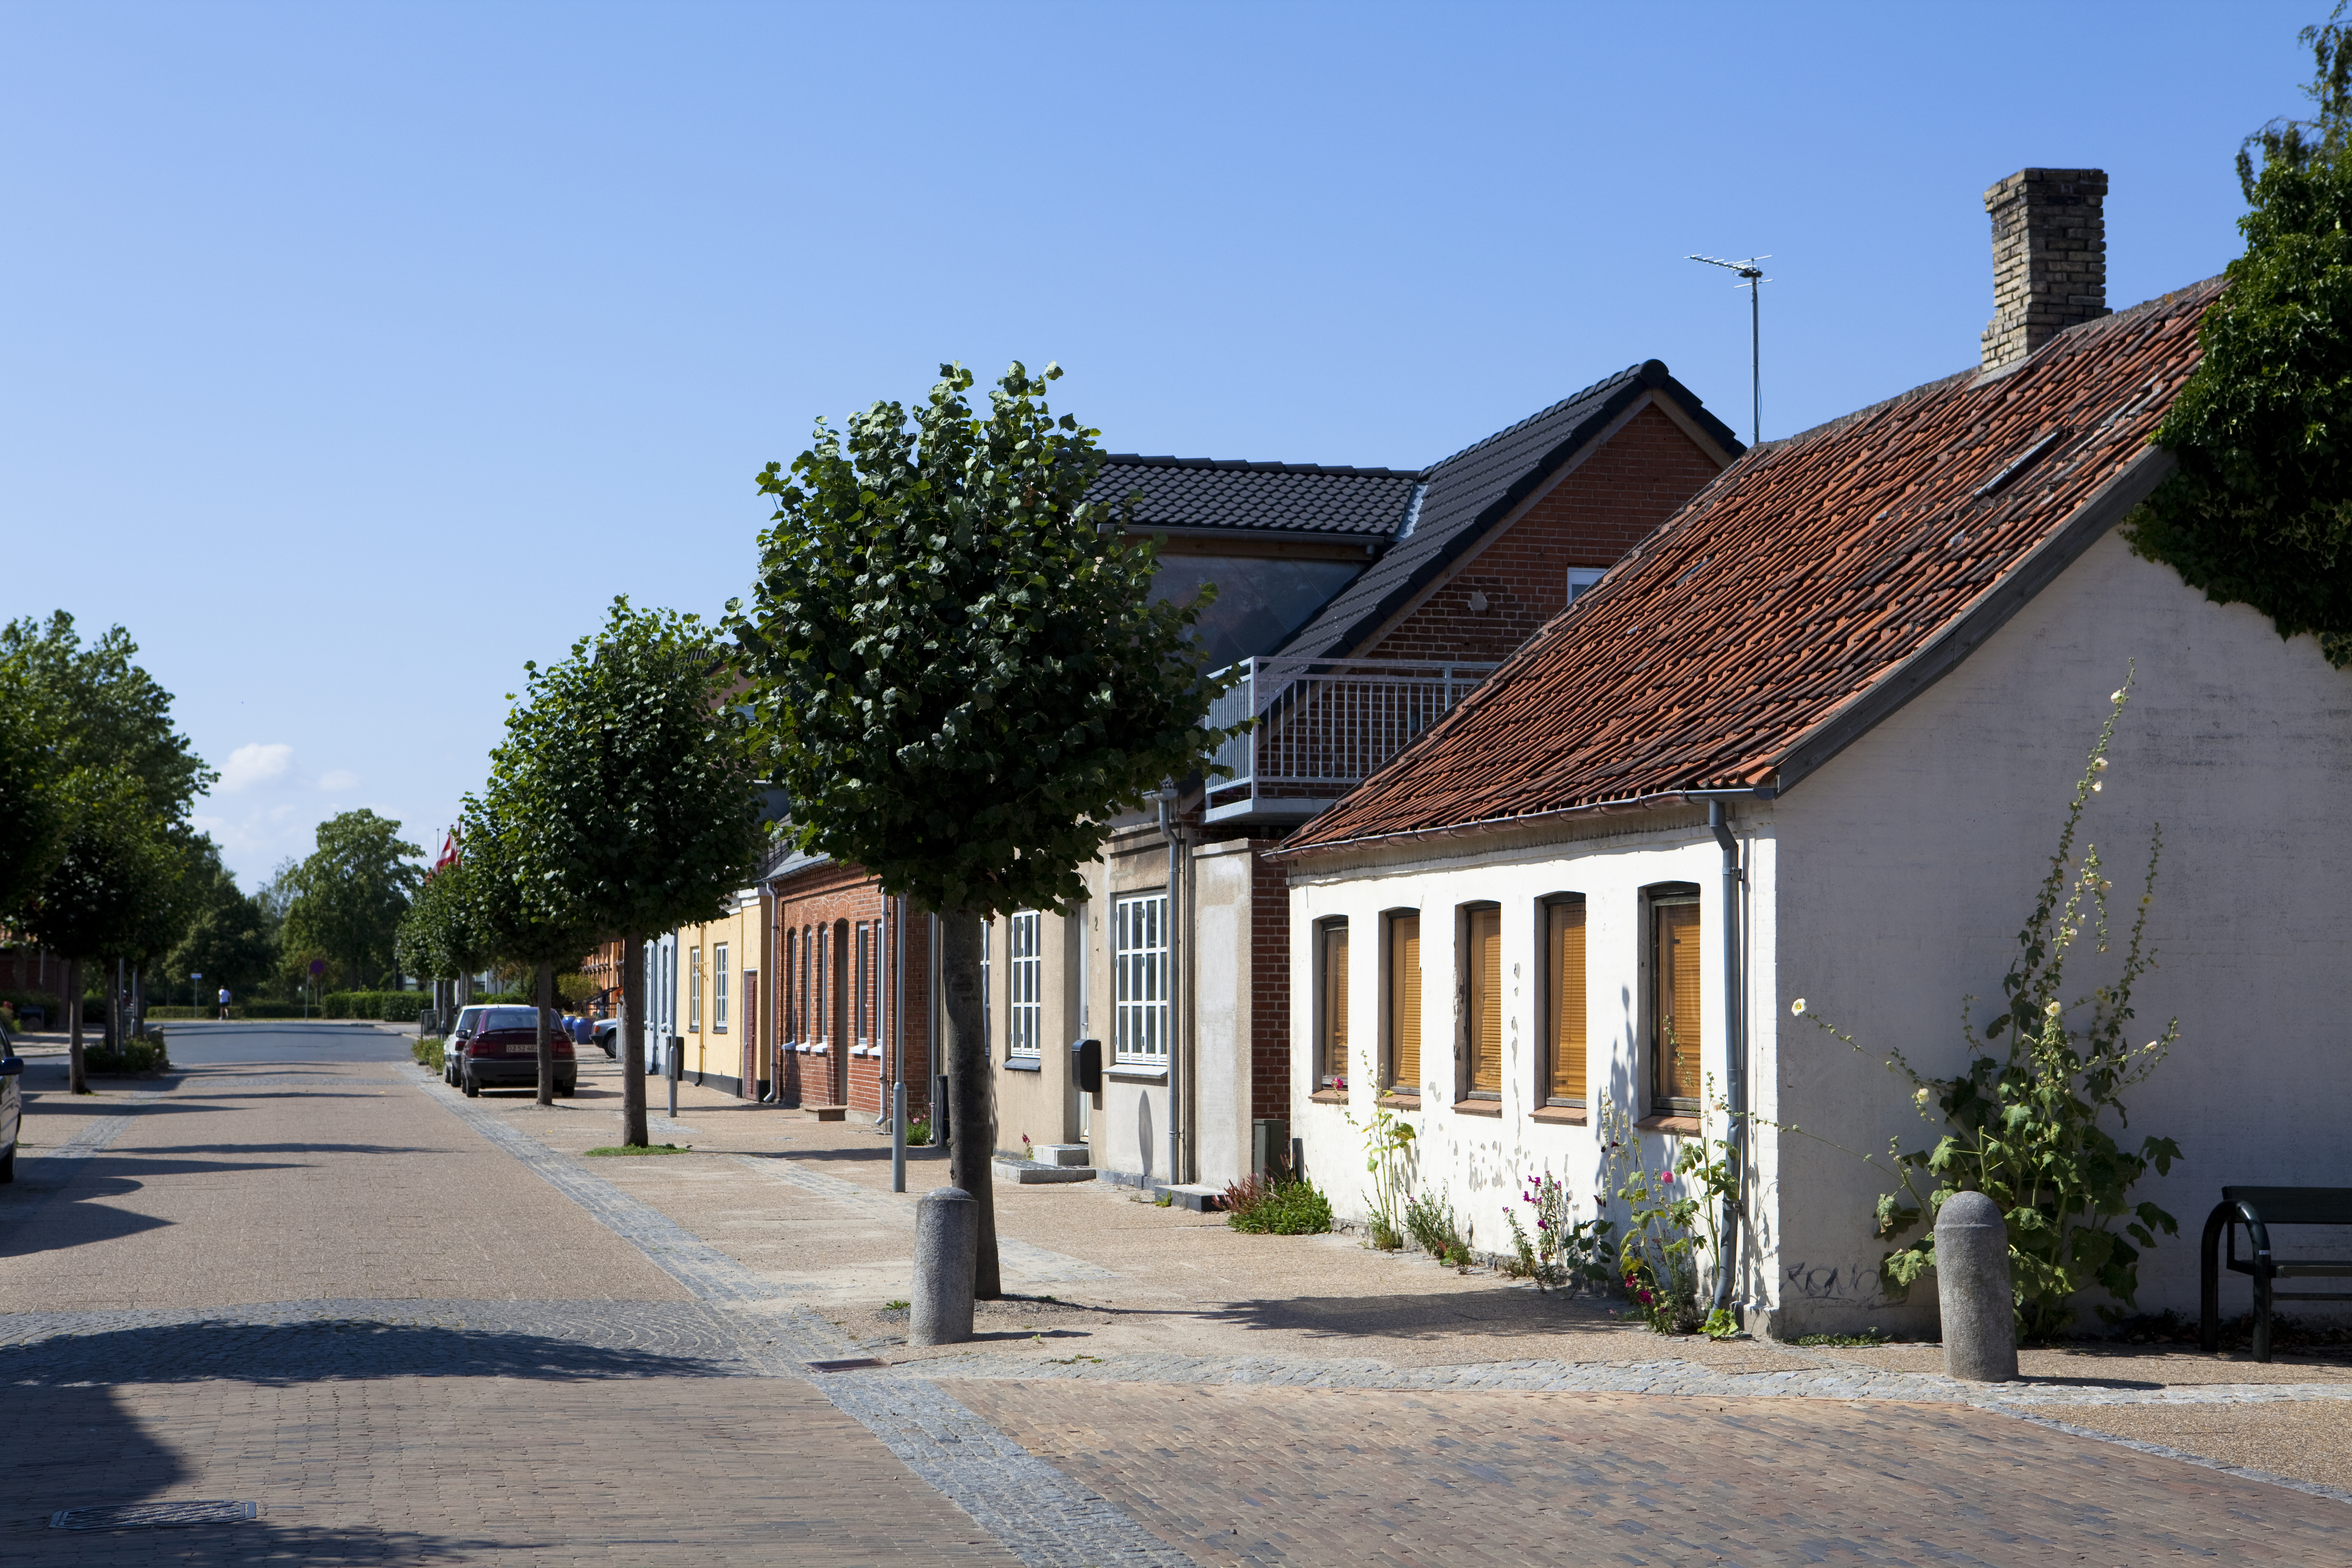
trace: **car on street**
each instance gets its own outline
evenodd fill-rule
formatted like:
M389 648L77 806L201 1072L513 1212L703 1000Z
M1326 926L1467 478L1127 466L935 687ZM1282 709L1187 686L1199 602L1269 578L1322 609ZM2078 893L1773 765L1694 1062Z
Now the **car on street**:
M538 1010L530 1006L487 1006L462 1050L459 1087L469 1099L486 1089L538 1087ZM576 1093L577 1062L572 1041L551 1021L550 1037L553 1058L554 1093L567 1098Z
M594 1042L604 1052L609 1059L617 1059L617 1046L620 1023L617 1019L597 1020L594 1026Z
M22 1079L26 1059L19 1056L5 1025L0 1025L0 1184L12 1182L22 1122Z

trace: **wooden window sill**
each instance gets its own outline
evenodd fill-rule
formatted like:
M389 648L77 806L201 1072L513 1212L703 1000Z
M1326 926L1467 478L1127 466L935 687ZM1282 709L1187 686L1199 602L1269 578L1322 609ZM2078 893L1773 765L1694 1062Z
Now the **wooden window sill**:
M1576 1126L1588 1125L1588 1109L1576 1107L1546 1106L1531 1110L1529 1120L1538 1123Z
M1697 1116L1684 1114L1654 1114L1636 1122L1637 1131L1654 1131L1675 1135L1694 1135L1701 1132L1701 1121Z
M1502 1104L1500 1100L1458 1100L1452 1108L1456 1114L1500 1118L1502 1114Z
M1419 1110L1423 1101L1419 1094L1403 1094L1384 1090L1378 1098L1376 1103L1381 1109L1409 1110Z
M1314 1091L1309 1098L1312 1103L1343 1105L1349 1103L1349 1098L1345 1090L1334 1089L1326 1089Z

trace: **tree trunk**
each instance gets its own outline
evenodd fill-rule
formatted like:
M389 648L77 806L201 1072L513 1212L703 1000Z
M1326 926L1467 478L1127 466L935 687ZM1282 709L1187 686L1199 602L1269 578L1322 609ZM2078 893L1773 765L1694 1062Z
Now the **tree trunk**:
M945 1046L950 1079L950 1166L951 1183L971 1195L977 1209L979 1240L974 1296L987 1300L1000 1298L1002 1290L992 1200L994 1125L991 1064L981 988L981 966L985 931L981 914L970 910L942 913L940 921Z
M623 1076L623 1145L641 1147L649 1146L645 1072L645 1030L649 998L645 994L645 938L639 933L625 933L622 942L620 1058Z
M123 984L121 961L118 958L113 977L109 986L105 1044L110 1051L120 1051L122 1045L121 1021Z
M537 1035L536 1041L538 1063L537 1103L542 1106L552 1106L554 1073L551 1030L551 1015L553 1003L553 976L551 962L541 962L537 967Z
M69 958L67 966L67 997L62 999L66 1004L69 1023L69 1092L73 1094L88 1093L83 1038L83 991L82 959Z

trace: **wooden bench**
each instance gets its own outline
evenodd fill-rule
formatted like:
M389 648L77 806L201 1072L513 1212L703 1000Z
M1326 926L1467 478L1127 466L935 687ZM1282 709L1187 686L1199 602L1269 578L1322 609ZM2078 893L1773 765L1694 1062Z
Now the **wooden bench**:
M2275 1300L2352 1300L2352 1292L2277 1292L2273 1280L2297 1278L2352 1278L2352 1258L2284 1258L2274 1253L2269 1227L2286 1225L2352 1226L2352 1188L2230 1186L2223 1188L2223 1200L2209 1215L2202 1241L2200 1342L2208 1353L2220 1350L2220 1275L2223 1267L2253 1278L2253 1357L2260 1363L2271 1361L2272 1311ZM2246 1229L2252 1256L2241 1261L2234 1251L2237 1231L2242 1225Z

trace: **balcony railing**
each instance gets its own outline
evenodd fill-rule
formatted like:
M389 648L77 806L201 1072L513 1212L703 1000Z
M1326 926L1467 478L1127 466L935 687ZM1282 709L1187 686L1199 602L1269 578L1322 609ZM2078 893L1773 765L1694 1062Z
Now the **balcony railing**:
M1208 722L1220 728L1255 718L1253 731L1226 742L1214 759L1234 776L1211 782L1206 815L1209 821L1302 822L1324 810L1397 754L1497 667L1490 663L1271 657L1248 659L1231 669L1241 680L1213 705Z

